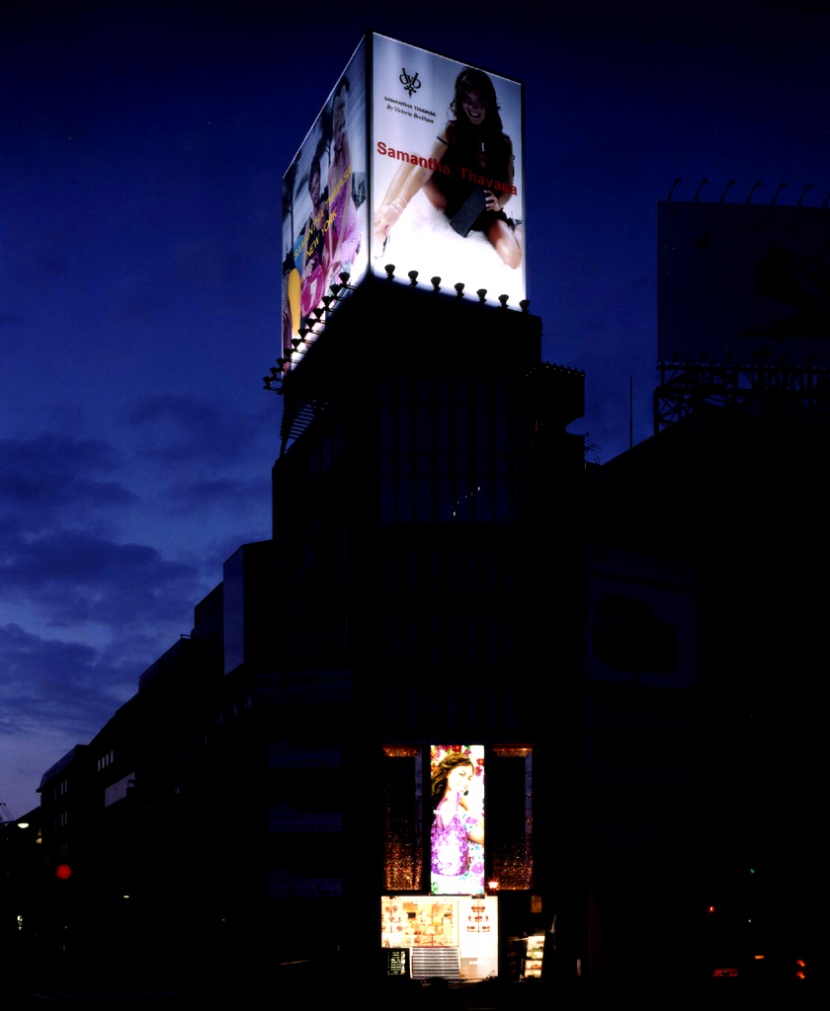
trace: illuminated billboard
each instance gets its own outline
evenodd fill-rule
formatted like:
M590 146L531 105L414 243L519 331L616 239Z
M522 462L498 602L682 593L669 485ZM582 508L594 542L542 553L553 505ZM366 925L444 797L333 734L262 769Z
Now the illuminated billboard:
M658 358L663 361L697 362L704 353L709 361L722 362L729 357L738 362L752 362L756 357L776 361L785 356L791 365L830 364L830 209L814 207L665 201L658 206Z
M492 896L450 897L383 895L381 899L381 944L389 954L403 952L411 956L411 975L422 978L441 974L449 969L448 975L470 980L496 977L498 970L498 899ZM399 956L393 960L400 966ZM394 963L390 956L386 964Z
M350 273L350 284L356 284L366 272L368 260L368 175L366 163L366 43L364 39L356 50L283 178L282 239L282 351L295 365L301 353L294 352L293 341L298 341L305 323L315 310L323 309L323 299L343 272ZM311 344L315 335L307 334L304 341Z
M463 284L464 295L476 299L478 289L486 289L490 300L506 294L512 307L525 298L522 86L516 82L370 32L357 48L283 178L282 239L282 355L296 365L316 337L308 322L316 317L322 325L313 324L319 334L333 308L331 286L347 271L351 288L359 284L369 270L385 278L387 263L395 266L395 279L408 284L410 271L417 271L422 281L440 275L444 289Z
M371 253L373 270L383 275L386 263L396 265L395 278L409 284L408 272L416 270L424 281L437 274L448 288L460 282L474 298L476 289L486 288L492 298L506 293L515 306L525 295L522 87L519 83L382 36L374 35L370 134L372 225Z
M484 745L432 745L430 749L432 822L431 827L431 861L430 890L432 895L476 895L484 893Z

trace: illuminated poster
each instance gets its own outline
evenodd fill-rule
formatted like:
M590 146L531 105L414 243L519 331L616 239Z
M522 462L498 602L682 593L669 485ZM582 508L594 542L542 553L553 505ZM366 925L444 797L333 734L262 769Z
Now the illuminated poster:
M475 895L484 893L484 745L460 745L432 745L430 751L431 773L431 894L436 895Z
M460 281L474 298L476 289L487 288L490 299L506 293L514 307L525 295L522 93L521 84L382 36L374 35L370 141L372 168L372 270L385 276L385 264L395 264L395 278L409 284L408 271L417 270L425 282L437 274L448 289Z
M387 965L398 963L397 952L405 952L411 957L411 976L421 978L438 975L434 949L457 949L458 959L457 966L463 979L475 980L495 977L498 972L498 899L493 896L470 896L448 897L382 895L381 900L381 943L387 954Z
M350 272L350 284L356 284L366 272L368 260L366 134L365 40L359 45L283 178L282 261L282 353L296 364L315 335L305 335L305 341L296 352L292 341L299 340L301 328L315 309L324 309L323 300L343 271Z

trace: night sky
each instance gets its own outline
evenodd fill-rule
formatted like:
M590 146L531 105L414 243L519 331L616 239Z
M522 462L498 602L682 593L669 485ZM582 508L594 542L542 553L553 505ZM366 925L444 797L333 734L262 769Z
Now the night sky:
M830 191L827 48L830 14L826 1L672 4L660 12L587 1L577 14L550 13L542 24L523 0L492 9L462 4L439 16L436 5L319 3L280 15L273 3L4 1L0 6L0 707L0 797L17 817L36 804L40 775L75 743L86 743L136 687L141 672L192 625L192 606L221 579L221 564L241 543L270 536L270 468L278 448L279 398L261 390L261 378L280 351L280 179L366 27L526 82L527 291L545 326L544 358L587 371L586 417L570 430L589 434L591 457L606 462L628 446L629 377L634 378L634 441L651 435L651 393L656 381L656 206L680 176L674 199L691 199L705 176L701 200L717 200L731 178L730 201L742 201L760 179L754 202L768 202L782 180L789 184L777 202L794 203L807 183L815 184L804 203L819 205Z

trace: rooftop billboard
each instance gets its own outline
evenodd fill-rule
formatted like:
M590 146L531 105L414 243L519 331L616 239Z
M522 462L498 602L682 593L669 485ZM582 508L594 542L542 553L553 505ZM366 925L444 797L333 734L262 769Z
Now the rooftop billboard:
M775 360L786 355L790 364L830 364L830 209L795 206L682 202L666 201L658 205L658 358L663 361L697 361L704 353L710 361L722 361L729 356L739 362L752 362L757 354Z
M282 245L282 341L284 353L295 365L302 354L293 351L292 341L296 341L305 322L314 310L323 308L322 300L343 271L350 273L350 284L358 283L366 272L368 261L368 176L366 160L366 39L359 45L331 93L283 178ZM316 337L309 333L304 340L310 344Z
M475 299L477 290L486 288L492 300L504 293L515 307L525 296L522 88L519 83L371 32L359 45L284 176L282 231L282 347L295 366L316 335L307 333L306 321L315 312L323 318L331 309L322 301L346 270L350 286L358 285L369 271L386 278L386 265L393 264L395 279L410 284L409 272L417 271L421 280L441 276L444 289L463 284L465 295Z
M409 284L408 273L416 269L424 281L437 274L448 288L460 282L473 297L476 289L486 288L493 299L506 293L514 305L525 297L522 86L518 82L488 74L478 68L378 35L373 37L371 121L372 268L383 274L386 263L396 265L396 278Z

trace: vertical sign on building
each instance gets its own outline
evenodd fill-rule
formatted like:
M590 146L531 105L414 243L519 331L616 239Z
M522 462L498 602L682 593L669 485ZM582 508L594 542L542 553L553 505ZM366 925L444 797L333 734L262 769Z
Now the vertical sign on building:
M430 750L432 823L431 828L431 894L436 895L478 895L484 893L484 745L432 745Z
M522 88L519 83L382 36L374 34L370 138L372 170L371 268L382 275L386 264L395 264L397 278L408 284L408 271L417 270L424 281L438 274L447 288L462 282L469 295L484 287L493 298L506 293L514 305L525 296Z

